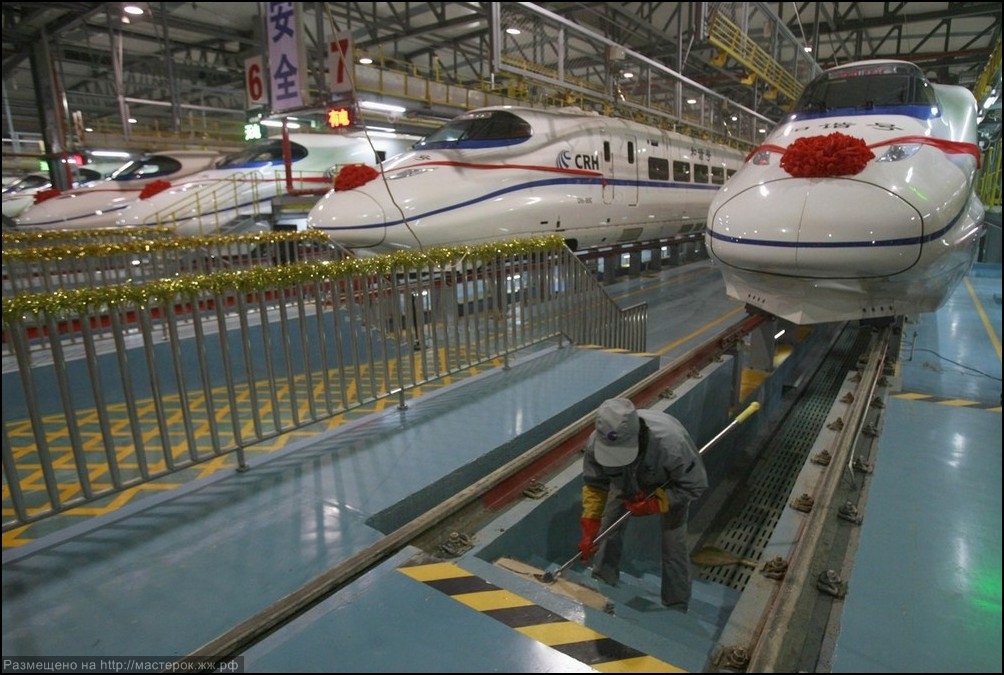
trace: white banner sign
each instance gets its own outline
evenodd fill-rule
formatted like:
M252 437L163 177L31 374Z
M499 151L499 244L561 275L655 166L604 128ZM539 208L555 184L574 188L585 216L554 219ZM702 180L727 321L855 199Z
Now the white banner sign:
M272 111L277 112L304 107L304 88L307 78L307 64L302 42L302 32L300 28L300 3L288 2L267 2L266 40L268 44L269 64L269 75Z

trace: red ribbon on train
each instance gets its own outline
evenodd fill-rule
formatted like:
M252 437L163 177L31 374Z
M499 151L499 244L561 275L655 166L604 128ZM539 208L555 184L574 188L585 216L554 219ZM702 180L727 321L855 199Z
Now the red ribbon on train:
M361 186L371 181L379 176L379 172L372 167L364 164L350 164L345 166L339 171L334 180L334 189L337 191L344 191L353 189Z
M33 199L33 204L39 204L49 199L60 196L61 192L58 188L50 188L48 189L40 190L35 193Z
M834 132L824 136L803 137L796 140L785 150L780 161L780 167L794 177L803 178L854 175L862 171L875 155L861 139L838 132Z
M837 132L828 135L799 138L786 148L773 144L762 144L747 155L746 162L760 152L774 152L782 155L780 166L793 177L824 177L854 175L860 172L874 156L873 149L896 144L923 144L933 146L948 154L971 154L976 160L978 169L981 164L981 154L978 147L974 144L921 136L907 136L890 139L868 145L861 139Z
M157 179L144 186L140 192L138 199L145 200L171 187L171 183L169 181L161 179Z

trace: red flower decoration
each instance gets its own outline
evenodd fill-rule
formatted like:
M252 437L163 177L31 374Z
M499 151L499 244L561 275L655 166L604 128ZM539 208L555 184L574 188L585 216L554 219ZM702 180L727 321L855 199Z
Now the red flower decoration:
M38 191L34 194L34 204L39 204L49 199L60 196L61 192L57 187Z
M144 200L149 198L171 187L171 183L167 180L159 179L151 182L144 186L139 195L139 199Z
M793 142L784 153L779 165L793 177L820 177L854 175L860 172L875 155L867 146L863 140L838 132L827 135L801 138Z
M334 180L334 190L339 191L350 190L361 186L369 182L379 176L379 172L371 166L360 164L350 164L345 166L339 171Z

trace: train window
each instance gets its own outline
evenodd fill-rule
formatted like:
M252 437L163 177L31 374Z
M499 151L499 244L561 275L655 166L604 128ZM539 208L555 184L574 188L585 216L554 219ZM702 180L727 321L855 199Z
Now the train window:
M653 180L669 180L669 161L661 158L649 157L648 162L648 166L649 178Z
M694 164L694 183L709 183L709 167L706 165L698 164Z
M720 185L724 184L725 180L724 168L716 166L711 168L711 181L713 184Z
M875 107L906 105L936 106L937 102L933 89L917 65L905 63L880 63L869 66L860 66L833 70L822 75L808 84L794 107L795 112L820 112L838 109L869 109Z
M153 178L175 173L182 168L181 163L174 158L162 155L155 155L130 162L116 170L111 176L112 180L121 181Z
M738 171L735 169L726 169L726 174L727 178L731 178Z
M529 139L532 135L530 124L518 116L508 111L481 111L457 117L415 144L415 150L444 148L473 147L489 147L519 143Z
M226 156L217 164L215 168L239 168L253 165L257 166L269 163L281 163L283 159L282 139L276 139L262 143L258 143ZM305 147L297 143L289 141L291 160L295 162L307 156L308 152Z
M604 161L609 163L611 159L611 152L610 145L609 141L604 141L603 145Z
M690 166L689 162L673 161L673 180L677 182L690 182Z
M4 194L13 194L29 190L36 190L47 187L51 185L51 180L47 174L37 173L33 173L25 176L13 183L4 190Z
M80 168L74 171L74 182L82 184L101 180L103 176L99 171L92 169L84 168Z
M627 145L627 157L629 165L635 163L635 149L633 141L629 141Z

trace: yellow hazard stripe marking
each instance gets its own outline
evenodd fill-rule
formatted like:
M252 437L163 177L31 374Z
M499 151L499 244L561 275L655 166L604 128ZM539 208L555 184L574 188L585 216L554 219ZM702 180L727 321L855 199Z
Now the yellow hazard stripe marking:
M622 673L685 672L685 670L612 639L590 628L567 619L517 594L497 586L449 562L440 562L401 567L398 571L451 597L466 606L479 611L533 640L590 666L600 672Z

